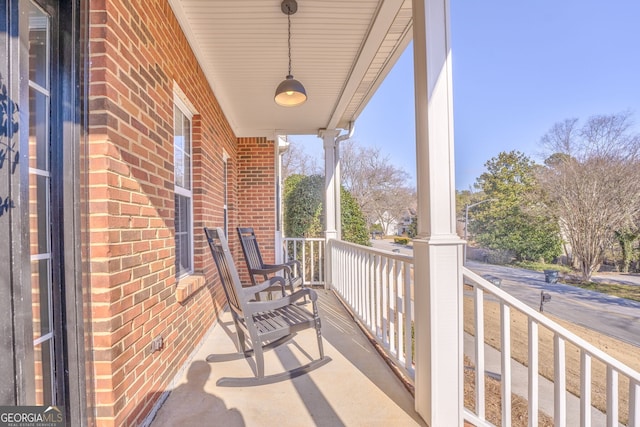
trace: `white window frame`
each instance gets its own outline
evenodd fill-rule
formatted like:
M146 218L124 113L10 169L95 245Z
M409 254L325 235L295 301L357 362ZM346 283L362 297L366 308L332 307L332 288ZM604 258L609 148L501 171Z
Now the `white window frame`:
M174 83L174 106L190 121L189 132L189 152L187 153L189 157L189 177L190 188L185 188L175 183L174 177L174 190L175 194L189 199L189 215L187 219L187 229L188 229L190 265L186 271L180 272L176 270L176 277L179 278L193 274L194 270L194 236L193 223L194 225L193 210L193 116L197 114L196 110L186 97L182 91ZM174 145L174 175L175 173L175 147ZM176 244L176 261L178 257L178 248ZM177 225L176 215L174 210L174 221ZM174 127L176 120L174 111ZM175 128L174 130L174 142L175 140Z

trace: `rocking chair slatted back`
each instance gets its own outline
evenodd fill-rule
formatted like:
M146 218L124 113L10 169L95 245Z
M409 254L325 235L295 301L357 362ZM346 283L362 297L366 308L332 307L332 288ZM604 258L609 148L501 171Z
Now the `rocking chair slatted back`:
M293 260L280 264L265 264L261 254L258 242L253 227L237 227L237 231L241 244L248 271L253 285L257 285L256 277L260 277L265 281L271 274L276 274L285 278L287 287L292 294L295 288L300 286L304 286L301 266L299 261Z
M227 244L214 244L215 240L224 239L224 235L220 235L219 231L211 229L205 228L204 231L210 246L211 251L219 273L223 289L231 309L235 314L242 313L242 307L239 295L243 289L236 289L235 283L241 283L237 272L234 268L229 268L234 264Z
M257 270L261 269L264 263L261 255L256 237L253 228L243 227L238 227L237 229L246 263L249 270Z

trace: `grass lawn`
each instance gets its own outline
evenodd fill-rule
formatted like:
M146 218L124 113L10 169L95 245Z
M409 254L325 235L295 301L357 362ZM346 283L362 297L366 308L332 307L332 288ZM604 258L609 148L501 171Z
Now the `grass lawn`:
M610 295L628 299L640 302L640 286L622 284L604 281L604 282L583 282L580 277L565 266L560 266L553 264L547 264L527 262L522 262L518 263L514 263L514 266L536 271L542 271L550 269L554 269L560 271L560 282L585 289Z
M585 289L636 301L640 302L640 286L629 285L613 283L589 282L582 282L582 281L570 278L564 278L561 282Z

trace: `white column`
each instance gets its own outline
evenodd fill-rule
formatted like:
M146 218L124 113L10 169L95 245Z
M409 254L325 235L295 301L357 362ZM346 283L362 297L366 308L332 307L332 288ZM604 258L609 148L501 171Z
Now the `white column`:
M275 137L275 159L276 181L276 186L275 190L276 196L276 220L275 243L275 263L277 264L285 262L284 251L283 210L282 190L283 186L282 173L282 156L289 148L289 142L282 136L279 135Z
M463 241L456 235L452 100L449 4L449 0L413 0L414 63L415 79L417 183L418 207L417 237L414 241L415 273L414 305L415 311L416 378L415 383L416 391L415 408L430 427L459 426L463 424L463 387L462 364L463 360L462 321L462 255Z
M331 249L330 240L339 238L336 224L337 212L339 200L336 194L336 186L339 185L339 178L336 169L336 158L335 141L340 131L334 129L320 130L318 136L322 138L323 142L325 157L325 187L324 210L325 223L324 226L326 246L325 259L325 288L328 289L333 286L332 277Z
M336 209L335 210L336 232L336 238L341 241L342 237L341 216L341 168L340 145L340 138L336 138L334 148L334 170L335 198Z
M335 139L340 131L333 129L328 129L319 131L319 135L323 140L325 160L325 198L324 202L325 220L325 237L327 241L331 239L337 238L336 214L337 210L336 186L338 185L336 173L336 160Z

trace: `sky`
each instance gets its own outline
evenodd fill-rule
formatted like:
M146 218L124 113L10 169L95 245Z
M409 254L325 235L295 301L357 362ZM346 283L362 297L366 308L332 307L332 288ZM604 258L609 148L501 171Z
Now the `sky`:
M453 81L454 141L457 190L468 190L485 170L484 164L503 151L518 150L538 162L542 162L540 138L556 123L569 118L578 118L582 124L590 116L631 111L635 122L640 123L640 0L544 0L528 1L506 0L451 0L451 34ZM362 145L377 147L388 157L391 164L406 171L411 177L410 185L415 185L415 131L412 44L399 60L357 120L353 139ZM305 145L313 154L322 153L320 141Z

